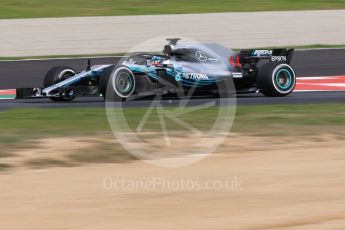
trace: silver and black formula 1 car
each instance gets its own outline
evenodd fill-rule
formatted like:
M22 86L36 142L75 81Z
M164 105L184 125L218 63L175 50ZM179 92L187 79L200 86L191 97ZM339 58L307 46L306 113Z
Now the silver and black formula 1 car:
M193 94L212 95L219 96L224 93L235 89L236 93L260 92L267 96L286 96L294 90L296 79L294 71L290 64L294 50L290 49L255 50L244 50L237 52L214 43L209 44L187 43L180 42L178 38L167 39L169 43L165 45L162 53L135 53L121 60L117 65L111 64L91 66L89 61L85 71L77 72L72 68L64 66L54 67L48 71L44 79L43 88L23 89L17 89L17 98L39 98L46 97L56 101L71 101L78 95L88 95L92 94L105 97L111 95L112 100L128 100L143 96L159 94L171 94L194 87ZM229 80L235 88L227 87Z

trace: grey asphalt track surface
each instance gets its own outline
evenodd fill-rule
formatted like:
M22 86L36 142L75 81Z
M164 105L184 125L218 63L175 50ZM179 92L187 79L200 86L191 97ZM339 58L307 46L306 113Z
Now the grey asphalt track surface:
M345 103L345 92L339 92L296 92L286 97L272 98L265 97L260 94L255 94L241 95L237 97L237 105L268 105L291 104L302 104L325 103ZM14 108L86 108L90 107L95 108L104 108L105 104L103 98L93 97L89 97L87 98L77 98L71 102L53 102L48 99L40 99L18 100L17 101L11 100L0 100L0 110ZM153 100L137 100L134 101L122 103L123 107L131 108L140 107L149 107ZM215 99L209 98L197 98L189 100L187 106L193 106L209 102L215 101ZM162 106L178 106L180 101L177 99L170 99L166 98L160 102Z
M53 66L60 65L70 66L78 70L85 68L87 58L79 58L77 59L62 59L40 60L18 61L0 61L0 89L18 88L25 87L41 87L45 73ZM298 77L345 75L345 49L326 49L324 50L300 50L295 52L292 64ZM239 105L272 104L288 104L315 103L341 103L345 102L345 92L296 92L287 97L279 98L268 98L258 94L239 95L237 100ZM30 107L51 108L74 107L104 107L103 98L91 97L89 98L78 98L69 103L54 103L47 99L20 100L16 101L12 100L0 100L0 109L11 108L25 108ZM92 64L98 64L115 63L120 59L117 57L111 57L107 58L91 58ZM128 107L144 107L150 105L150 100L140 100L126 103ZM168 100L163 100L163 105L178 105L178 100ZM194 99L190 101L191 106L211 99Z

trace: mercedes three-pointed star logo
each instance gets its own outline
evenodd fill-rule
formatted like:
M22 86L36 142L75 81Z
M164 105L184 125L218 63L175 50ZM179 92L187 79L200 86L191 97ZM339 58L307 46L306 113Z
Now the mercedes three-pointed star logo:
M205 53L201 51L196 51L196 58L200 61L204 62L208 60L208 59Z

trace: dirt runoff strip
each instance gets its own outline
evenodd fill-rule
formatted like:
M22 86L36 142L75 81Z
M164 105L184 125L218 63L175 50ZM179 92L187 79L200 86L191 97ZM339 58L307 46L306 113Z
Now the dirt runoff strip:
M7 170L21 170L57 167L81 167L89 164L112 163L126 163L138 159L125 150L119 141L108 136L82 137L84 136L70 136L68 137L53 137L28 140L10 148L4 146L3 152L7 154L1 154L2 171L7 172ZM283 149L293 149L316 144L318 142L327 142L337 140L343 140L344 133L338 132L333 134L323 135L318 134L314 136L306 135L303 138L294 136L249 136L245 134L229 134L222 145L219 146L215 153L228 153L230 157L232 154L265 151L269 149L276 151ZM213 137L207 136L191 135L179 132L170 134L170 145L166 145L159 133L151 132L140 133L141 142L127 140L126 145L132 145L132 149L138 149L150 151L159 149L155 156L153 151L151 157L162 158L174 158L183 157L185 153L179 153L186 149L192 143L199 143L198 140L203 139L203 143L212 143L220 137L217 136ZM196 157L199 154L194 153Z

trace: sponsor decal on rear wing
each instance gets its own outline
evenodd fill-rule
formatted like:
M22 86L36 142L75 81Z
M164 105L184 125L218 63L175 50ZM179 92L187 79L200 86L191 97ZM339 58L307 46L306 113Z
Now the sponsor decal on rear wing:
M254 50L244 50L240 51L240 55L241 59L245 61L247 59L258 59L256 60L263 59L268 59L272 62L283 62L290 63L294 52L294 49L272 49L268 50L260 49L256 49Z

